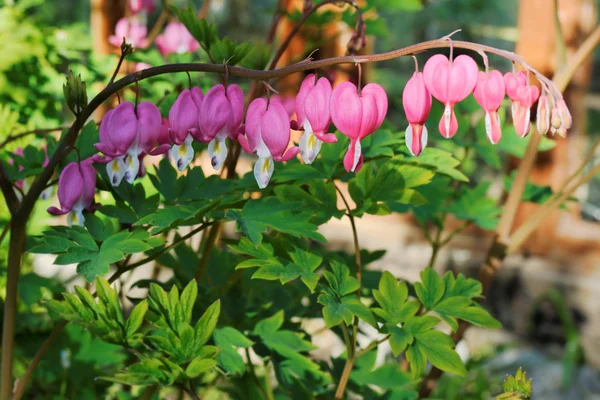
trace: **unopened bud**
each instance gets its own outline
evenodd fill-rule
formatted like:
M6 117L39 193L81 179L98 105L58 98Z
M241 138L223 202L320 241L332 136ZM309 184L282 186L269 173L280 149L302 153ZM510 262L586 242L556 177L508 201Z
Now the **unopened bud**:
M546 94L544 93L539 99L538 104L536 124L538 130L540 134L545 135L548 131L550 127L550 109Z
M557 103L558 113L561 120L562 124L566 129L570 129L572 125L572 118L564 99L561 99L557 101Z
M134 48L132 44L126 42L126 38L124 37L123 36L123 41L120 47L123 58L124 57L132 53L133 53Z
M66 82L63 86L63 91L67 104L69 108L75 115L79 115L87 105L87 98L86 87L85 83L81 79L81 75L78 75L76 79L73 73L70 69Z
M561 127L562 123L559 113L558 109L557 109L556 105L552 108L551 117L551 125L554 129L558 129Z

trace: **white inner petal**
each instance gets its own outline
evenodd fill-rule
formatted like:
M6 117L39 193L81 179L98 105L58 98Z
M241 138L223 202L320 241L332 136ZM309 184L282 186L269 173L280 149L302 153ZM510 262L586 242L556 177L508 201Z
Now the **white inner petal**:
M134 182L138 174L140 165L138 156L136 155L128 154L125 160L125 172L124 176L125 180L131 184Z
M124 176L126 171L126 167L124 162L124 158L123 156L117 157L108 162L106 166L111 185L116 187L120 184Z
M273 160L271 156L265 157L259 157L259 158L255 164L254 169L254 175L257 183L260 189L264 189L268 184L270 180L273 173L274 168L274 164Z
M451 118L452 114L452 110L450 104L446 104L444 112L444 124L446 131L444 136L449 137L450 133Z
M216 170L220 169L227 156L226 136L218 135L208 144L208 151L213 168Z
M304 132L300 139L299 143L300 151L303 161L307 164L311 164L316 158L320 151L322 145L322 141L317 138L314 134L310 124L307 120L304 125Z
M355 145L354 158L353 165L351 171L352 172L354 172L359 162L361 155L361 145L360 140L357 140Z
M182 145L173 145L171 149L169 150L169 154L176 166L179 171L182 171L187 168L187 167L194 158L194 151L192 145L193 137L189 134Z

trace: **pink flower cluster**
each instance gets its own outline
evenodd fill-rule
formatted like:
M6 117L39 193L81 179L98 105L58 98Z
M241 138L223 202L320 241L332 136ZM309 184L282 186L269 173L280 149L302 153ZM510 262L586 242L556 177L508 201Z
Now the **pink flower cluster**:
M109 37L109 42L116 47L120 47L125 37L126 42L131 44L136 48L145 49L149 44L147 36L148 32L146 24L146 15L152 12L156 8L155 0L130 0L128 5L132 16L122 18L118 21L115 27L115 33ZM199 47L199 44L188 31L182 23L177 21L172 21L167 24L163 33L157 36L155 41L157 47L161 54L165 57L170 54L179 54L196 51Z
M117 187L123 179L130 183L145 172L141 161L144 157L168 153L179 171L185 170L194 158L194 141L207 143L212 167L220 169L227 156L227 141L238 141L243 150L258 157L254 167L254 176L260 189L267 187L274 172L275 162L289 161L299 154L306 164L311 164L317 157L323 144L337 142L336 135L328 132L332 121L342 134L349 138L349 147L343 159L343 166L349 172L359 172L364 162L360 142L377 130L385 119L388 107L387 95L381 86L372 82L361 89L350 82L344 82L333 88L329 81L311 74L305 78L295 99L280 97L254 99L249 105L244 119L244 94L238 85L215 85L205 94L198 86L183 90L170 109L168 118L163 118L155 105L148 102L137 104L123 102L106 114L100 126L100 141L95 147L102 153L80 163L70 163L59 178L59 198L62 209L50 208L52 214L69 214L69 223L83 223L82 209L93 209L93 190L95 183L95 172L91 161L105 163L111 184ZM496 70L481 72L472 57L461 55L450 61L445 55L435 55L428 60L422 73L416 70L403 91L403 104L409 124L405 133L407 147L412 155L418 156L427 144L428 134L425 126L434 98L444 104L444 112L437 127L444 138L452 138L459 129L454 106L472 93L485 112L485 130L490 143L497 144L502 136L498 112L506 93L512 102L512 118L517 134L523 137L530 131L530 109L538 98L537 127L541 135L550 131L564 136L571 125L571 117L562 96L543 84L544 92L541 97L538 87L529 84L525 73L503 75ZM303 131L298 146L290 145L291 129ZM296 120L290 120L295 111Z
M407 146L412 154L418 156L427 144L428 134L425 124L432 106L432 96L444 105L444 113L437 128L444 138L452 138L458 130L458 124L453 107L472 93L479 104L485 111L485 125L487 137L492 144L497 144L501 138L501 130L498 112L506 94L510 97L513 123L517 134L523 138L530 132L530 109L539 98L536 124L539 132L545 135L549 130L564 137L571 124L571 116L562 97L546 88L541 97L539 87L529 84L527 75L523 72L516 74L510 72L503 75L497 70L483 72L479 70L474 60L469 56L461 55L452 60L440 54L431 57L426 63L423 72L416 71L408 82L403 93L403 105L409 125L405 134ZM554 104L550 109L550 98Z

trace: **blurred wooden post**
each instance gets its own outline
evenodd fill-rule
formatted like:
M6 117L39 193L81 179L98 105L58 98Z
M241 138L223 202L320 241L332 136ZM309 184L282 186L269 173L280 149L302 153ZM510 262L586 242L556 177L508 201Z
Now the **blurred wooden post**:
M342 56L346 54L346 47L354 28L346 25L339 17L330 23L321 27L321 45L314 57L319 59ZM282 66L297 62L314 50L306 48L307 42L319 33L313 29L304 27L296 35L279 61L278 66ZM304 74L294 74L280 80L279 85L284 95L295 96L303 79ZM347 80L356 81L357 77L357 68L345 69L339 68L336 72L333 85ZM276 40L279 44L285 39L296 23L287 19L283 18L278 27ZM298 11L302 12L304 0L288 0L283 2L288 14ZM339 12L346 9L349 5L333 5L323 7L318 12L332 11ZM373 49L372 38L368 38L366 48L362 50L361 54L371 53ZM363 64L363 80L368 80L368 64ZM357 0L357 4L364 5L365 0Z
M574 172L585 156L588 140L586 136L586 113L584 98L591 76L592 59L590 59L580 68L564 95L573 116L573 126L568 135L568 139L556 138L556 146L553 150L538 154L530 179L537 184L550 186L555 190ZM523 55L528 62L547 76L554 75L557 63L554 1L548 0L521 0L519 4L519 15L518 20L519 38L516 48L517 53ZM525 246L526 250L545 255L566 255L581 251L600 250L600 225L581 220L579 206L571 206L568 211L555 211L532 236ZM595 26L597 22L594 0L558 0L558 15L565 43L567 58L571 55ZM538 205L528 203L521 205L514 226L520 225ZM531 134L538 134L533 128Z
M108 41L109 36L113 34L117 21L125 15L126 0L90 0L91 6L90 25L92 40L93 40L92 47L94 53L98 54L107 55L115 52L115 48ZM110 104L106 103L98 108L94 114L94 120L100 121L102 117L110 108ZM97 85L104 85L108 82L104 82Z

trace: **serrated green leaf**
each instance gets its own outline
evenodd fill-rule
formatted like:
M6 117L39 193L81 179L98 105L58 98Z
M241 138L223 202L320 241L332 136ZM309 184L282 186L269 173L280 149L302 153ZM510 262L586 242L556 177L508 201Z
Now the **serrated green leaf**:
M148 304L146 300L143 300L136 305L133 309L126 323L126 334L128 338L132 337L139 329L141 326L146 313L148 308Z
M393 326L388 326L388 331L390 335L389 341L392 352L395 357L399 356L406 349L408 345L412 344L414 337L409 333L403 329L399 327L391 325Z
M217 361L213 359L207 359L199 357L191 361L187 368L186 367L185 373L188 378L195 378L206 372L212 368L217 365Z
M433 330L432 330L415 335L415 346L418 346L420 350L432 364L443 371L454 373L461 376L465 376L467 372L463 363L459 356L454 349L454 343L450 337L441 331Z
M212 335L218 321L219 316L220 312L220 300L217 300L209 307L198 321L195 327L195 337L193 347L197 350L205 344L209 340Z
M426 268L421 273L421 282L416 282L414 286L417 295L422 304L427 310L431 310L443 296L445 288L441 278L437 272L432 268Z

